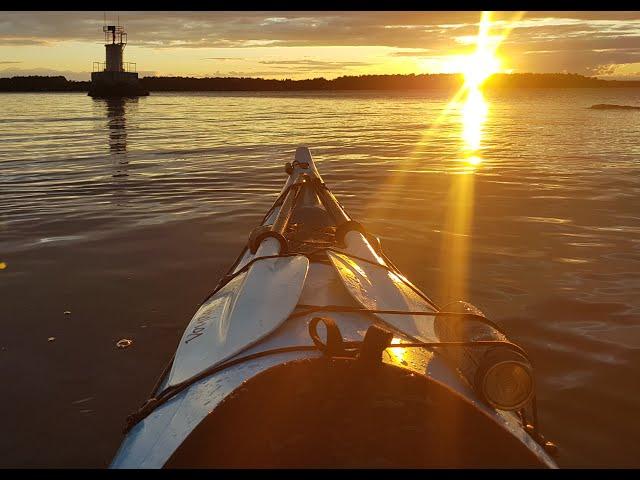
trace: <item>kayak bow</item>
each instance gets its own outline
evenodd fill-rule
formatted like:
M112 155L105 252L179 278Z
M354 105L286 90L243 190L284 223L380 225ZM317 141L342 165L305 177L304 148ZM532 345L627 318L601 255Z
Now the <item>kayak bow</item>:
M276 201L250 236L246 247L211 295L200 306L182 336L175 355L148 399L128 420L124 440L110 467L115 468L209 467L532 467L557 468L551 456L557 448L541 436L537 420L532 367L525 353L475 307L460 301L452 308L439 308L398 270L382 251L379 240L346 213L322 180L307 147L297 148L293 163L286 163L287 181Z

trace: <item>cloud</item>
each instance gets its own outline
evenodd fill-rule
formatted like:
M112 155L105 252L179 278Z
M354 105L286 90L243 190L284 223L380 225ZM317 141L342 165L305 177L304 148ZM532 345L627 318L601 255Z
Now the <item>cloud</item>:
M223 61L229 60L240 61L246 61L247 59L248 58L238 57L206 57L202 59L204 60L208 60Z
M19 61L0 61L0 65L15 64L19 64L23 62Z
M624 80L640 80L640 61L620 64L604 64L594 69L594 73L600 78L609 79L614 78Z
M298 69L303 68L315 69L338 68L342 68L357 67L371 65L371 62L349 61L330 61L308 60L278 60L268 61L259 61L258 63L275 67L290 68L294 68Z
M127 27L130 45L158 50L179 49L316 46L380 46L398 50L388 54L392 57L419 58L468 53L474 45L459 42L477 34L479 12L310 12L230 12L226 11L204 12L153 12L120 12L120 22ZM565 70L586 74L596 71L603 65L612 65L631 62L640 43L640 19L637 12L528 12L516 23L510 24L518 12L497 12L492 15L492 33L499 34L503 29L513 27L498 51L508 60L508 67L518 71L558 71ZM102 12L12 12L4 12L0 25L0 46L50 45L66 41L99 43L102 39ZM338 68L358 68L358 62L312 64L284 62L267 64L241 57L216 56L205 59L223 62L235 61L249 61L273 67L273 74L282 74L281 69L294 68L299 71Z
M454 36L475 35L479 18L478 12L276 12L157 12L120 12L120 20L128 29L130 42L135 45L162 48L244 47L260 42L283 46L326 45L349 45L386 46L402 48L442 48L455 45ZM102 39L102 16L97 12L4 12L5 21L0 24L0 36L11 42L35 42L75 40L98 41ZM535 30L582 29L591 33L595 30L625 31L638 27L637 16L633 13L613 12L566 12L532 12L517 24L516 29L536 34ZM499 23L509 21L515 14L500 12L492 16Z
M392 52L388 55L398 57L417 57L432 56L433 54L438 52L432 49L414 49L412 50L405 50Z
M49 43L44 40L38 39L15 37L8 37L6 38L0 38L0 46L25 46L46 45Z

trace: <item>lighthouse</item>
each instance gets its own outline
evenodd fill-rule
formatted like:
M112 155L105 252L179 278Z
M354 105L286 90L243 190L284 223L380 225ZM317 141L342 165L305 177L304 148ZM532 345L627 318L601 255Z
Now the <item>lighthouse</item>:
M127 34L123 26L117 25L104 25L103 29L106 54L105 62L94 62L90 89L88 95L94 97L127 97L144 96L150 94L140 84L136 67L136 63L123 62L123 52L127 42Z

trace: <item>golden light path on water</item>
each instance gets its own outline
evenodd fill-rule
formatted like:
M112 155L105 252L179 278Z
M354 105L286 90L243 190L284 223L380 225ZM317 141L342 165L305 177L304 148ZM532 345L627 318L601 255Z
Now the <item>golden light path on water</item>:
M501 70L501 61L496 52L501 42L505 40L514 26L523 16L525 12L515 12L511 19L492 24L490 12L483 12L481 16L474 51L465 57L461 64L458 59L455 68L464 74L464 84L449 100L437 117L430 120L428 127L424 130L411 155L403 161L402 167L393 171L388 183L383 186L384 192L371 202L369 209L376 216L387 217L386 210L406 194L407 188L418 173L434 171L424 164L424 152L428 152L441 141L453 118L460 117L460 155L448 170L452 174L452 181L446 201L447 208L442 234L442 245L440 251L440 271L438 299L444 302L467 298L468 267L474 197L474 174L482 165L485 160L482 155L483 137L483 128L489 116L489 108L482 91L482 85L491 75ZM493 32L498 26L502 27L498 33Z
M490 16L489 12L482 12L476 43L476 50L469 58L464 72L465 80L463 88L463 102L460 109L462 149L461 155L462 169L458 171L452 182L447 201L448 210L443 235L441 251L440 270L441 274L439 298L447 302L459 300L468 300L469 260L474 201L474 172L481 164L483 160L481 152L483 127L488 115L489 109L482 92L482 85L488 77L499 70L500 62L495 53L495 48L489 44Z
M480 19L475 51L468 59L464 73L465 82L462 89L461 126L462 151L460 161L463 167L457 171L451 186L447 203L448 207L441 251L441 272L439 297L447 302L469 299L469 271L473 216L475 171L480 167L484 160L482 154L483 127L489 116L489 106L483 95L482 86L491 75L500 71L502 62L495 52L500 44L507 36L516 21L522 18L523 12L516 14L499 35L491 35L491 20L489 12L483 12Z
M469 166L473 168L480 164L482 160L480 153L482 134L482 129L488 114L488 106L483 96L482 92L478 89L468 91L466 99L462 108L462 138L464 142L463 156L462 160Z

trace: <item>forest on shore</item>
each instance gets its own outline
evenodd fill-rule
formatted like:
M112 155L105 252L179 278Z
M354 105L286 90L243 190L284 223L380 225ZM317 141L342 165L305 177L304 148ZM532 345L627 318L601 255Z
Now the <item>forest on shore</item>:
M318 78L299 80L286 79L282 80L245 77L144 77L140 79L141 86L152 92L168 91L307 91L384 90L404 90L457 89L463 85L464 77L460 74L409 74L407 75L375 75L343 76L333 79ZM552 74L514 73L512 74L495 74L488 78L484 85L485 89L530 88L585 88L640 87L640 81L626 81L606 80L574 74ZM64 76L16 76L8 78L0 78L0 92L84 92L89 90L91 82L67 80Z

